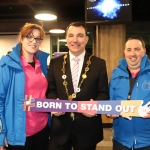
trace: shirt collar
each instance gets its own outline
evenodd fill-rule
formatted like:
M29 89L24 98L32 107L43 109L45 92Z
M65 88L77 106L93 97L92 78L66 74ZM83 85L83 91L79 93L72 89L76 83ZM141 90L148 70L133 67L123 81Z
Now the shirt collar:
M83 60L84 60L85 52L85 50L83 53L78 56L77 55L78 59ZM73 58L75 57L77 57L73 55L69 50L70 61L71 60L75 59Z
M137 77L138 74L140 70L136 72L137 73L131 72L131 74L133 78Z
M22 56L20 56L20 60L21 60L23 66L26 66L31 65L27 63L29 62L26 62L25 58ZM38 66L36 67L40 66L40 64L39 59L38 61L34 55L34 60L36 65Z

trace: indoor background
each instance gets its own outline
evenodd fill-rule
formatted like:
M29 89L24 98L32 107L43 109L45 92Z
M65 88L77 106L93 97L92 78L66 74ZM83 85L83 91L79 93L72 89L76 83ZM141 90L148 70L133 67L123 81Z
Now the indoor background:
M11 51L11 49L17 42L17 35L20 29L24 23L28 22L42 24L46 32L46 36L43 42L42 41L41 49L46 52L50 53L50 57L52 57L54 52L64 52L68 51L67 46L65 41L61 41L65 38L65 33L61 34L55 34L49 33L49 30L53 28L60 28L65 29L72 22L76 21L80 21L85 22L85 0L0 0L0 57L7 54L8 51ZM124 22L121 24L125 24L125 39L131 36L137 35L142 37L146 44L147 53L150 58L150 0L130 0L132 3L132 20L128 22ZM96 26L105 26L99 22L97 25L93 24L87 24L88 33L89 39L86 49L88 52L93 53L95 50L94 42L96 34ZM57 20L51 21L40 21L34 18L35 13L40 10L48 10L54 12L57 16ZM97 149L106 150L110 150L112 145L111 139L112 135L110 128L104 128L104 138L103 142L99 143ZM111 120L106 120L103 118L104 123L104 127L112 127ZM113 51L115 54L115 48L112 46L110 51ZM49 57L47 64L51 61ZM123 52L123 47L119 50ZM107 68L111 64L107 64ZM114 35L109 39L111 40ZM99 51L103 51L100 48ZM114 60L115 62L118 58ZM111 70L108 71L111 72Z

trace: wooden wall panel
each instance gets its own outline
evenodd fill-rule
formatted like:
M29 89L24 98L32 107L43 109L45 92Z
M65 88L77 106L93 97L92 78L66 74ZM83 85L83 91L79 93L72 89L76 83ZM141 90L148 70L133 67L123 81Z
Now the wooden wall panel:
M105 59L106 63L108 76L108 80L110 80L112 70L118 65L118 60L124 57L124 53L123 53L126 37L126 26L124 25L105 25L101 26L96 26L96 38L95 46L95 50L93 50L94 54L99 57ZM106 117L104 116L106 115L102 115L103 123L111 123L112 121L112 120Z
M124 57L124 53L123 53L125 42L126 34L125 25L107 25L103 26L99 26L98 37L99 44L98 54L99 54L98 56L106 60L107 69L108 73L108 79L110 79L111 73L114 68L118 65L118 60Z

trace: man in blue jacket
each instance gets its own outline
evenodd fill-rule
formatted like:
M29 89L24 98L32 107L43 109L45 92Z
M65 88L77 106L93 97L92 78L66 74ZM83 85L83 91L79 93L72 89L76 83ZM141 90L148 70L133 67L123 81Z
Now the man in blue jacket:
M120 60L118 66L113 70L112 75L110 82L109 88L110 96L110 100L143 100L143 105L147 104L150 100L150 62L147 57L146 53L145 44L143 40L139 37L130 37L125 44L125 51L124 49L125 58ZM114 119L113 124L114 133L113 138L113 150L150 150L150 112L147 113L147 114L142 117L129 117L125 118L121 116L113 115L106 115L109 117L113 119ZM144 85L147 84L147 86Z

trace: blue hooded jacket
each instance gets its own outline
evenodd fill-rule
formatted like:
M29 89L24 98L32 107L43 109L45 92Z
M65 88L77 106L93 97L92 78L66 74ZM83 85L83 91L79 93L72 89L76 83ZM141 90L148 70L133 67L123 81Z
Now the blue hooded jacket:
M8 144L13 145L24 145L26 140L26 112L24 111L22 106L24 102L20 100L24 99L25 93L25 76L20 59L20 44L18 44L14 47L12 52L8 55L2 57L0 61L0 146L4 145L4 138L6 137ZM45 76L47 76L47 58L49 54L48 54L44 52L40 51L35 54L36 58L40 61L41 65L41 68Z
M132 117L132 120L129 120L120 116L113 121L114 135L113 139L117 141L123 145L129 148L134 147L134 148L138 148L150 146L150 119L145 119L141 117ZM110 98L110 100L127 100L128 93L130 88L129 75L128 71L127 70L127 63L125 59L123 59L119 61L119 66L114 69L112 73L112 75L109 86ZM150 62L147 58L146 54L142 59L140 70L138 74L137 79L133 87L131 95L131 100L142 100L144 101L143 105L144 105L150 101Z

